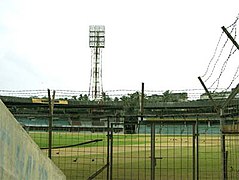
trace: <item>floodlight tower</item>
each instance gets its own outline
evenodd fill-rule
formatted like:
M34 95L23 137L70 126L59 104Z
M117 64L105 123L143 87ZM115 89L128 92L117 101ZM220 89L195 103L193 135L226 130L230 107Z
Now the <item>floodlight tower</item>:
M104 48L105 44L105 27L101 25L93 25L89 26L89 45L91 49L91 72L90 81L89 94L91 98L96 100L101 98L102 96L103 91L102 76L102 48Z

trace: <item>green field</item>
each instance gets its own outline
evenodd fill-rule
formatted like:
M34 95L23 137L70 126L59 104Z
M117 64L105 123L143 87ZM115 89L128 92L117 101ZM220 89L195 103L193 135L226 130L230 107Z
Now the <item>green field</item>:
M221 158L220 135L203 135L199 136L198 147L195 145L193 148L193 139L191 135L156 135L155 140L155 155L156 159L155 174L156 179L192 179L194 174L198 173L199 179L220 179L221 171ZM65 145L70 145L97 139L102 139L102 141L94 143L69 148L55 149L52 150L52 158L56 165L63 170L67 177L67 179L86 179L107 163L107 133L86 133L64 132L53 132L53 147ZM112 169L113 175L113 179L146 179L150 179L151 163L151 157L150 144L151 140L149 134L114 134L113 139L113 164ZM237 153L239 150L238 143L234 144L235 138L229 137L231 138L226 139L226 150L228 151L227 168L228 179L238 179L238 162L236 161ZM30 132L30 135L40 147L48 147L48 134L45 132ZM101 173L94 179L106 179L106 174L107 170L106 169ZM43 150L44 151L47 155L47 150ZM198 169L196 168L198 163ZM193 154L195 155L193 159Z

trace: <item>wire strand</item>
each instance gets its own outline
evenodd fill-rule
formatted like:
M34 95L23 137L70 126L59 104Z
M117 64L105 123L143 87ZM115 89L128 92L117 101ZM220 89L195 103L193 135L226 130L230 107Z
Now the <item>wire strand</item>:
M210 60L210 61L204 74L201 76L202 78L206 76L208 72L210 66L215 56L220 43L222 38L222 36L224 32L222 32L220 36L217 44L212 57Z

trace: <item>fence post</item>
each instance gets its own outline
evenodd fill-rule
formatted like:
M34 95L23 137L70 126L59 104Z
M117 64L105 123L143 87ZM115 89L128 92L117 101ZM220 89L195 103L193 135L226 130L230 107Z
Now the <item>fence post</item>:
M110 140L111 138L110 147L110 175L109 179L112 180L113 178L113 123L111 123L111 127Z
M107 117L107 180L109 180L110 174L110 123L109 119L111 118Z
M197 115L196 124L196 179L199 180L199 175L200 177L199 172L199 128L198 117Z
M221 107L220 112L220 124L221 140L221 156L222 172L221 179L224 180L228 179L227 178L227 162L226 157L227 159L226 155L225 140L225 136L223 130L224 123L225 123L223 118L224 112L224 111Z
M155 122L151 123L151 180L155 180L155 168L156 164L155 153L155 123L153 123Z
M51 160L52 156L52 131L53 117L54 100L55 98L55 90L53 91L53 95L51 99L50 89L48 89L48 95L49 111L49 126L48 131L49 135L48 140L48 156Z
M142 83L141 92L141 96L140 96L141 98L140 101L141 99L140 104L140 109L141 121L143 121L144 109L144 83Z
M196 132L195 127L196 123L192 125L193 136L192 139L192 143L193 149L192 147L193 161L193 175L192 173L193 178L191 179L195 180L196 178L196 172L195 174L196 166L196 160L195 153L196 155L195 150L196 149L195 146L196 140L195 142L196 138Z

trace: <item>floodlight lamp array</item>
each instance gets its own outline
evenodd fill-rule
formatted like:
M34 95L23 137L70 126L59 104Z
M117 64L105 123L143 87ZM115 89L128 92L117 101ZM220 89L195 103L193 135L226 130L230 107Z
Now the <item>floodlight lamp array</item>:
M89 26L89 44L90 48L104 48L105 46L105 26L101 25L93 25Z

